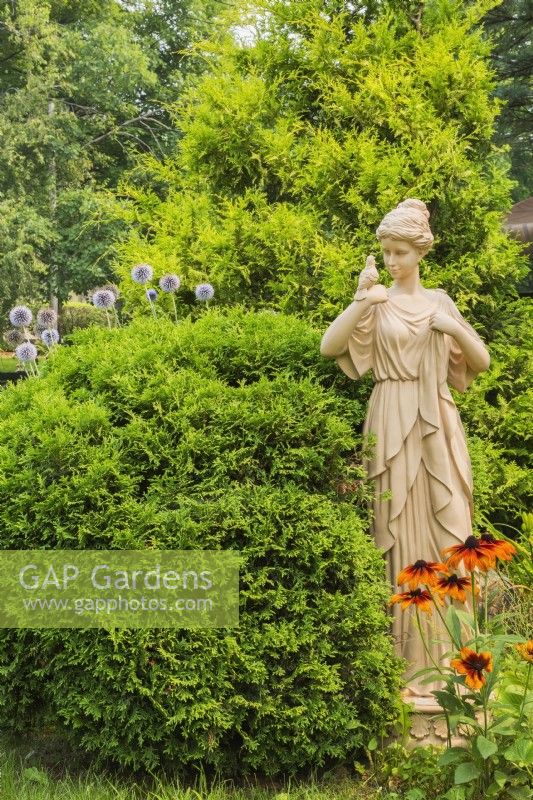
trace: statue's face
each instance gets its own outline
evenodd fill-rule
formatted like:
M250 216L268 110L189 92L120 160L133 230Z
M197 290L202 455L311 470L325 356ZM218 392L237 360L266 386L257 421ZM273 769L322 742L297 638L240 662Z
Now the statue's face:
M387 269L393 279L402 279L409 276L418 269L418 265L422 257L420 251L409 242L405 240L395 239L387 237L381 239L381 244L384 262Z

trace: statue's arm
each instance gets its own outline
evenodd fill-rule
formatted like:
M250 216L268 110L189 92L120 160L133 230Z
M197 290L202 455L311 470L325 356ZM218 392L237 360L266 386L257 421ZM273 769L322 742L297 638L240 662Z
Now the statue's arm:
M475 338L458 323L454 321L456 327L455 331L452 335L462 352L469 368L475 373L479 373L488 369L490 365L490 356L485 346L479 339Z
M334 321L328 328L322 337L320 349L321 355L330 358L338 358L347 352L349 337L356 328L359 322L374 304L388 300L386 288L378 283L368 290L365 298L351 303Z
M429 323L431 329L440 331L448 334L453 337L463 354L468 367L477 374L488 369L490 365L490 356L485 346L479 337L473 335L456 319L448 313L441 311L436 311L431 315Z

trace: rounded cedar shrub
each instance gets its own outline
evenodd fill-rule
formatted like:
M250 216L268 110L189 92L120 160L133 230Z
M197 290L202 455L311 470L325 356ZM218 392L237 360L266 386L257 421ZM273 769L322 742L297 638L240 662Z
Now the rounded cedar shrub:
M235 308L227 315L209 310L195 322L138 321L126 328L113 330L94 328L75 334L75 345L52 353L44 376L9 388L0 394L0 546L4 549L57 548L106 549L240 549L240 626L220 629L0 630L0 727L17 733L50 728L101 761L141 769L202 766L230 775L292 773L352 759L370 738L382 734L396 715L399 668L389 637L382 558L368 534L367 491L361 468L358 427L365 412L356 387L318 353L320 334L300 320L271 313L247 313Z

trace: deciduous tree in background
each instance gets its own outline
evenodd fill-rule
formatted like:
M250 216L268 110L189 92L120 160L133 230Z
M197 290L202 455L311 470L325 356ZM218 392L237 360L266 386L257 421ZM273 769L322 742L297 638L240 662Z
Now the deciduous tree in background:
M488 13L485 22L485 28L493 40L492 61L499 83L496 93L504 102L497 124L496 135L497 141L509 145L512 164L512 177L518 182L512 195L518 200L531 196L533 191L533 6L530 0L506 0Z
M112 185L140 151L163 155L178 133L168 125L164 106L166 87L171 85L174 97L182 82L187 60L183 50L194 33L204 29L214 2L200 4L195 0L158 4L145 0L124 4L114 0L72 1L0 0L0 221L0 314L17 299L45 299L46 295L64 300L72 290L80 292L111 276L108 249L118 231L117 223L100 218L99 224L87 226L100 205L96 189Z

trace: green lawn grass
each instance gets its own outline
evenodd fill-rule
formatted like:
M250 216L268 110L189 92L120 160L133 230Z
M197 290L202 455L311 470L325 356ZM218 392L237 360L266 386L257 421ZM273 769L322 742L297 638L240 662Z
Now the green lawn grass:
M13 372L17 370L18 364L18 360L13 357L8 357L2 356L0 359L0 372Z
M203 775L199 776L193 784L185 786L176 780L168 780L154 775L152 779L139 782L134 779L119 778L89 769L74 775L67 772L59 777L45 767L28 766L27 761L15 753L0 749L0 799L5 800L379 800L387 800L388 795L369 786L370 779L359 779L345 775L315 780L311 778L305 782L272 782L271 786L253 784L250 780L245 786L236 787L231 782L219 780L209 785Z

